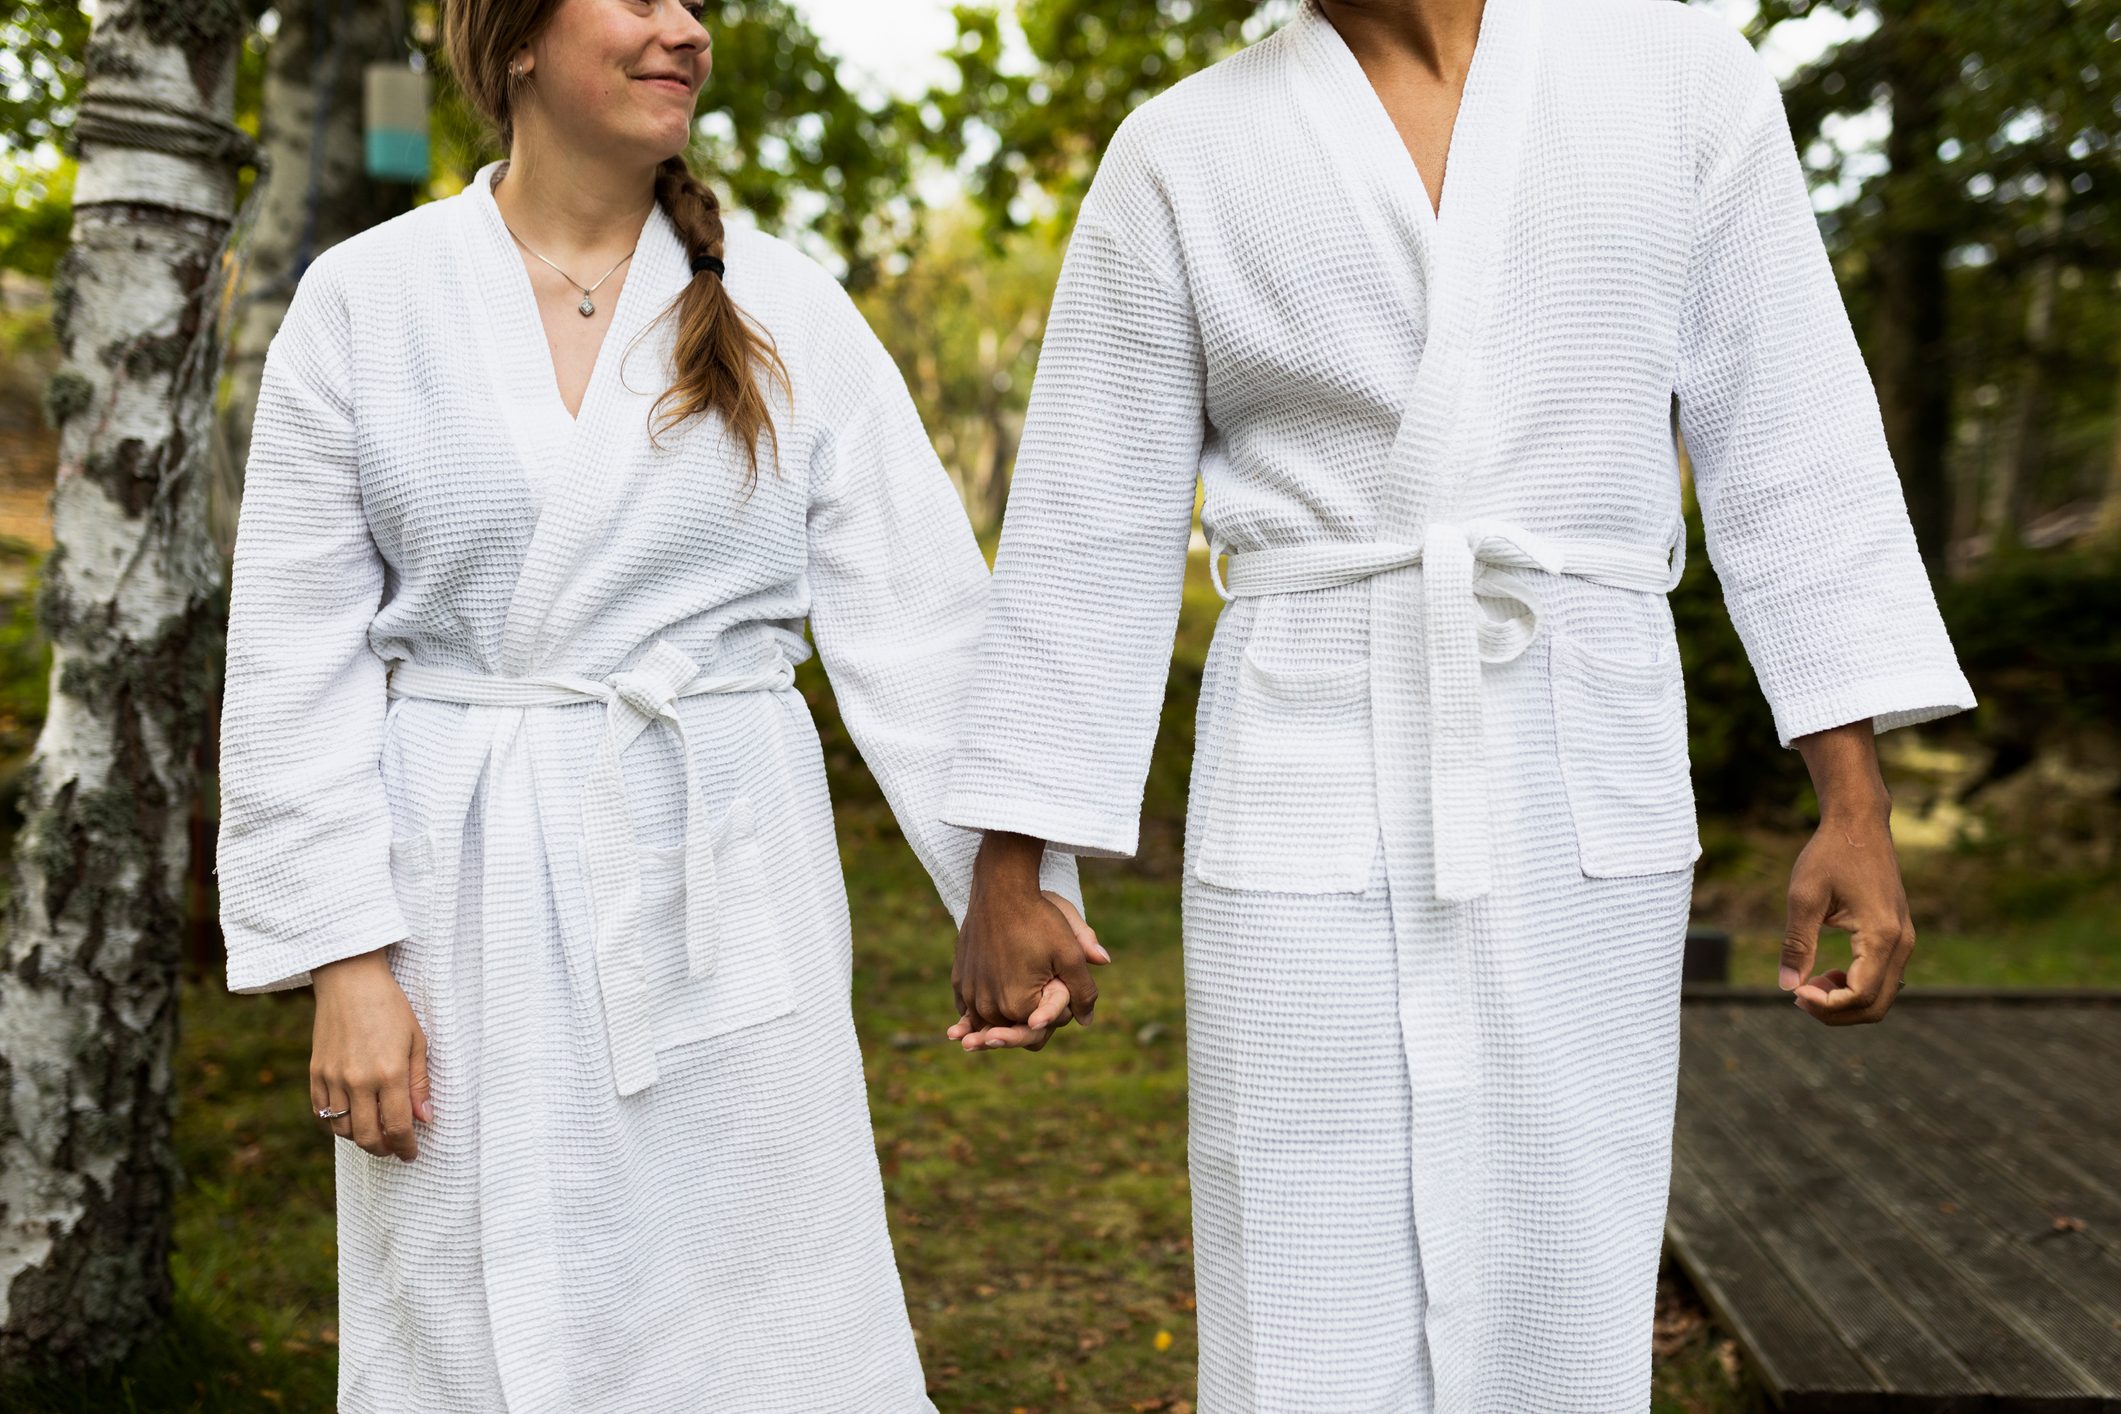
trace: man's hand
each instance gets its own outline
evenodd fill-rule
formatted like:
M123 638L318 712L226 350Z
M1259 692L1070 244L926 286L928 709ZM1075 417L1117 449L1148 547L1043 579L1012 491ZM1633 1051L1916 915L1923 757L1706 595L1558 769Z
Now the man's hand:
M970 1015L962 1015L946 1034L968 1052L1000 1048L1042 1049L1053 1031L1072 1018L1068 988L1058 977L1046 981L1039 1008L1025 1024L976 1028ZM1044 896L1065 914L1085 959L1096 966L1110 963L1110 955L1066 897L1048 890Z
M1090 950L1079 941L1072 909L1040 889L1039 874L1045 842L1028 836L991 832L985 836L976 862L970 901L957 943L951 983L961 1023L967 1032L1012 1025L1048 1030L1064 1013L1088 1025L1098 993L1087 968ZM1048 983L1059 982L1066 999L1057 1007L1048 994ZM965 1035L953 1026L954 1039Z
M1830 1026L1881 1021L1894 1002L1913 949L1915 934L1889 830L1890 801L1878 768L1872 724L1864 721L1801 737L1794 743L1805 757L1821 802L1821 823L1793 867L1779 983L1803 1010ZM1812 975L1821 925L1844 929L1851 934L1851 965Z

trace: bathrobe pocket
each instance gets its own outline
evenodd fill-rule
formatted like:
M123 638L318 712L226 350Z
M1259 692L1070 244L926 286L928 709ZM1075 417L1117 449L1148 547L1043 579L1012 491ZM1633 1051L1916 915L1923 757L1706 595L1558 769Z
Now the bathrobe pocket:
M654 1014L653 1027L657 1051L717 1036L786 1014L795 1008L795 997L783 939L771 902L749 798L734 800L717 828L714 842L719 889L719 944L714 972L700 980L687 976L682 846L642 850L642 949Z
M1269 669L1247 648L1240 660L1232 703L1210 786L1194 873L1204 883L1225 889L1313 894L1364 891L1371 877L1379 836L1370 724L1368 663L1359 661L1321 670Z
M1582 872L1589 877L1610 878L1669 872L1689 867L1701 854L1689 767L1683 682L1677 651L1668 648L1653 663L1610 659L1559 636L1552 640L1552 693L1561 770L1575 830Z

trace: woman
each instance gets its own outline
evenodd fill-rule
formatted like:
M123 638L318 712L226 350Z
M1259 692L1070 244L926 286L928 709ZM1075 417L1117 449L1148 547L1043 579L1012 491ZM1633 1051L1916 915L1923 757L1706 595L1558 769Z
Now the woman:
M951 725L985 608L986 566L892 362L833 279L787 244L724 223L683 158L710 48L695 11L668 0L464 0L444 10L455 76L509 151L467 187L329 249L306 273L266 361L233 570L218 867L232 990L316 989L311 1104L338 1136L341 1411L928 1411L892 1254L849 1003L850 930L818 737L790 678L810 628L850 730L953 916L965 910L975 835L938 823ZM1042 874L1057 909L1079 919L1071 859L1057 854Z
M1872 734L1972 705L1916 550L1870 386L1823 250L1776 84L1741 37L1701 7L1619 0L1311 0L1280 32L1147 103L1118 129L1080 211L1049 322L996 566L995 601L944 818L989 832L955 977L968 1047L988 1022L1031 1018L1067 940L1036 900L1040 840L1087 854L1130 854L1183 577L1196 476L1228 596L1202 682L1184 887L1201 1414L1315 1410L1604 1413L1648 1408L1655 1280L1669 1174L1682 942L1698 845L1670 589L1685 539L1669 419L1675 394L1719 577L1784 743L1804 751L1824 817L1793 873L1784 983L1805 1011L1835 1025L1883 1015L1912 945ZM1810 976L1821 920L1852 930L1855 963Z

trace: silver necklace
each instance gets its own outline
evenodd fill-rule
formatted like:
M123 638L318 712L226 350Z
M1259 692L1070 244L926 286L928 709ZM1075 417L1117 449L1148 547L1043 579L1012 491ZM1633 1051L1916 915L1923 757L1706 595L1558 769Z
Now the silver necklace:
M609 269L592 285L584 286L551 261L534 250L515 233L504 218L502 222L513 238L528 252L551 267L572 285L582 291L583 298L577 307L579 313L586 318L592 316L596 311L592 296L595 289L601 286L637 249L637 245Z

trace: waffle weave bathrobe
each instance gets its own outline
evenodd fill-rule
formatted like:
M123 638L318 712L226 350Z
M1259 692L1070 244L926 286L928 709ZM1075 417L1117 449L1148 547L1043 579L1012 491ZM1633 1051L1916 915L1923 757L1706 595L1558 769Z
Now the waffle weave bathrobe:
M976 834L939 823L955 714L986 610L986 565L891 360L830 276L772 237L732 228L726 252L730 293L776 340L794 384L748 494L744 452L715 418L648 436L650 404L669 384L673 318L655 319L691 278L680 237L659 207L647 219L575 422L556 424L557 384L527 273L488 188L493 163L465 190L336 245L309 269L266 359L236 551L223 737L219 885L234 990L297 987L323 962L382 947L428 1036L435 1113L411 1165L338 1141L341 1409L352 1414L930 1410L890 1248L850 1004L850 928L818 738L789 668L807 656L806 617L850 730L953 915L964 909ZM1045 882L1076 899L1071 859L1055 854Z
M1511 1414L1643 1410L1676 1075L1679 966L1697 838L1669 587L1684 543L1670 410L1676 392L1722 587L1783 739L1863 718L1890 729L1972 704L1918 558L1876 405L1816 228L1776 85L1741 37L1711 16L1660 0L1488 0L1445 170L1440 216L1357 60L1314 5L1259 43L1143 105L1116 133L1080 213L1050 317L996 567L995 598L944 818L1040 836L1082 855L1130 855L1181 591L1196 476L1227 593L1200 695L1183 888L1202 1410Z

